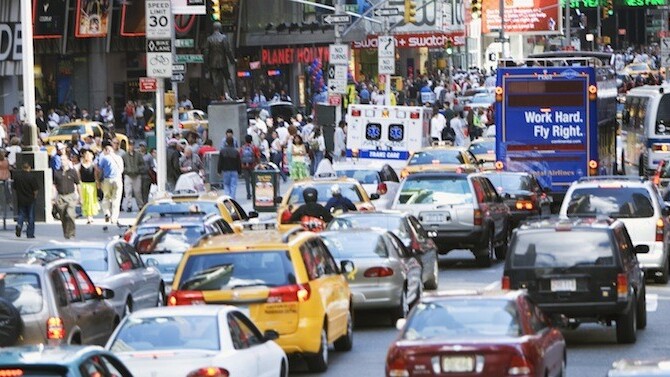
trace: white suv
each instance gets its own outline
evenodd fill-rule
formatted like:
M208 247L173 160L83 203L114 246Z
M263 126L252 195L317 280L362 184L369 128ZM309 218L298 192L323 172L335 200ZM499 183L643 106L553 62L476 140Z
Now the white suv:
M666 284L668 280L669 267L668 254L668 234L670 230L670 224L668 217L670 210L666 207L658 190L652 183L643 178L619 176L602 176L598 177L585 177L573 183L567 192L559 213L563 217L589 217L603 215L621 220L626 226L634 245L644 244L649 246L649 253L637 255L641 266L647 272L647 276L654 277L658 283Z

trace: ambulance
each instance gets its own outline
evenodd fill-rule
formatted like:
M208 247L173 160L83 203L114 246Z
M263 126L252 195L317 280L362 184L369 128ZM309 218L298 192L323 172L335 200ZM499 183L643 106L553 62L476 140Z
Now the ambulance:
M347 157L354 159L383 161L396 169L402 168L413 152L430 145L430 120L432 116L432 108L424 107L350 104L348 108L346 120L348 125L347 136Z

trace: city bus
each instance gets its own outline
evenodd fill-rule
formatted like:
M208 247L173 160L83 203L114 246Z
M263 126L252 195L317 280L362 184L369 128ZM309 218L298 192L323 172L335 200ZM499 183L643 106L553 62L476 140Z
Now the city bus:
M532 66L514 67L500 67L497 72L496 103L496 168L505 170L531 172L545 188L549 188L556 204L560 203L570 184L584 176L617 174L618 170L616 159L616 138L617 134L616 111L616 85L614 72L597 59L590 57L575 57L558 59L554 57L533 57Z
M637 167L637 173L641 176L651 176L657 168L659 161L670 158L670 83L659 86L645 86L634 88L628 91L621 119L622 134L626 134L625 143L621 151L621 160L630 165Z

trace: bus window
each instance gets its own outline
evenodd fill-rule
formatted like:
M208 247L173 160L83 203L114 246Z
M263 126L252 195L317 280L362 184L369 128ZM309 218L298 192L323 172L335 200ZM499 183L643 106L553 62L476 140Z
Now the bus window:
M661 124L665 124L665 132L664 133L670 131L667 126L670 126L670 94L664 94L661 98L659 102L658 109L656 117L656 125ZM658 126L656 129L658 130Z
M647 98L641 98L639 102L638 107L636 123L636 127L640 129L644 129L647 103L649 99Z
M388 132L387 139L392 142L399 142L403 140L404 138L404 125L402 124L390 124L389 127Z

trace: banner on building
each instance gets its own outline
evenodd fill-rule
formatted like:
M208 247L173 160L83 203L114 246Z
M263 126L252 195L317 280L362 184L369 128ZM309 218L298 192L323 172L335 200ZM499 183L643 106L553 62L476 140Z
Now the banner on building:
M414 21L405 24L403 17L391 18L392 24L397 23L393 29L393 32L398 34L405 33L432 32L441 27L442 9L442 1L428 0L413 0L411 3L415 5L416 13L414 16ZM388 0L388 7L392 8L394 7L398 9L401 16L405 13L405 0Z
M133 0L132 2L128 1L124 2L122 7L121 28L120 35L128 37L132 37L145 36L145 0Z
M275 48L263 48L261 56L261 63L263 66L290 65L295 63L310 64L316 59L321 61L323 63L327 63L329 60L329 46L321 46L317 47L297 47Z
M75 36L79 38L95 38L106 37L111 9L111 0L78 0L77 3L76 15Z
M561 33L561 27L562 19L559 6L559 0L504 0L505 34L539 34L548 35ZM482 33L486 34L495 32L500 29L501 24L499 0L483 0L482 9Z
M396 48L418 48L422 47L431 48L444 48L447 44L447 42L451 42L453 46L462 46L465 44L464 35L461 31L460 33L448 34L439 33L425 34L402 34L394 35ZM365 40L352 42L352 49L377 49L378 43L377 36L369 35Z
M33 35L35 39L62 38L64 31L64 23L66 15L66 0L33 0Z

